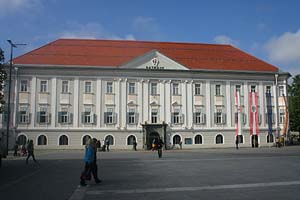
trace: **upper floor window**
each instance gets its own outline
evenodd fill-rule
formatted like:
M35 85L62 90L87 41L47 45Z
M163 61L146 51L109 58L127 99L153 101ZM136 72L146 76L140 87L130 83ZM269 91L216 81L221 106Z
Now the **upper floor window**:
M114 114L114 109L112 108L107 108L107 112L104 113L104 123L107 124L116 124L117 120L117 117L115 112Z
M173 83L173 95L179 95L179 84L177 83Z
M201 95L201 84L195 84L195 95Z
M135 83L129 83L128 88L128 93L131 94L135 94Z
M23 92L28 92L28 81L26 80L21 80L20 87L20 91Z
M41 81L40 82L40 92L43 92L41 93L46 92L47 92L48 88L47 90L47 81L43 80Z
M89 82L85 82L85 93L91 93L92 91L92 83L88 81Z
M43 106L38 110L40 110L37 114L37 122L40 123L50 123L50 114L47 112L48 110L47 106Z
M63 81L62 82L62 93L68 93L69 91L69 82L65 80Z
M240 93L238 94L241 94L241 85L236 85L235 87L235 91Z
M158 94L157 89L157 83L151 83L151 90L150 91L151 95L157 95Z
M224 111L221 109L217 109L215 115L214 113L214 118L215 124L225 124L226 122L226 114L222 112Z
M20 107L19 116L19 123L29 123L30 121L30 116L28 112L28 107L26 106L22 106Z
M128 124L133 124L137 123L137 116L135 110L135 108L130 108L128 113L127 118Z
M251 85L251 92L256 92L256 85Z
M156 109L152 109L151 114L151 123L157 123L158 121L158 110Z
M94 123L94 119L95 117L93 113L92 112L92 108L88 107L86 107L84 112L82 114L82 123L88 124L90 123Z
M271 94L271 86L266 86L266 93Z
M108 94L112 94L113 92L113 83L111 82L107 82L106 85L106 93Z
M220 96L221 94L221 85L216 85L215 88L215 94L216 96Z
M284 96L284 86L279 86L279 96Z
M61 123L72 123L73 119L72 121L72 114L67 111L62 111L58 113L58 122Z

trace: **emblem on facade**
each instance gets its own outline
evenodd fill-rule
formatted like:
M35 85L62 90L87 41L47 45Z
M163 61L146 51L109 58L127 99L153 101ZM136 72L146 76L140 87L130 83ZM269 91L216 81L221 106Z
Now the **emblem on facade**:
M153 58L151 61L153 66L158 66L159 62L158 58Z
M159 61L158 58L154 57L156 58L151 59L151 65L150 66L146 66L146 69L151 70L161 70L165 68L161 66L157 66L159 65Z

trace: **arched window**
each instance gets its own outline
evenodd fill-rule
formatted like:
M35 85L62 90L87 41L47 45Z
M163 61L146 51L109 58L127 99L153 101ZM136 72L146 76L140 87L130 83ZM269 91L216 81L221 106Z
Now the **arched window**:
M108 135L107 137L106 135L105 142L108 141L109 141L109 145L114 145L114 139L112 135Z
M223 136L219 134L219 135L216 136L216 144L223 144Z
M179 135L175 135L173 138L173 144L180 144L181 139Z
M267 143L274 143L274 138L273 134L268 134L267 139Z
M38 138L38 144L36 145L47 145L47 139L45 135L40 135Z
M59 141L59 145L68 145L68 137L66 135L62 135L61 137L60 135Z
M27 141L27 137L24 135L19 135L17 141L18 144L21 145L26 145Z
M134 135L130 135L127 139L127 145L133 145L134 141L136 141L136 137Z
M244 143L244 139L243 135L238 135L238 142L239 144L243 144Z
M87 145L89 140L92 138L88 135L85 135L82 139L82 145Z
M202 144L202 136L200 135L196 135L195 138L195 144Z

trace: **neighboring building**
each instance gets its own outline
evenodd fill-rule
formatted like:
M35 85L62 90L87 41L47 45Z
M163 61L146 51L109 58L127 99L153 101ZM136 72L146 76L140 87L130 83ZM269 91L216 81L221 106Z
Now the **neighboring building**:
M109 140L112 149L131 149L134 139L138 144L138 148L150 148L153 139L158 136L162 137L168 147L178 144L182 141L182 148L234 147L237 130L236 121L240 121L239 130L241 146L250 147L253 137L260 146L272 145L278 126L282 131L285 120L284 95L287 89L287 81L289 74L230 45L199 44L189 43L155 42L104 40L59 39L14 59L11 111L10 141L13 145L15 139L24 144L29 139L33 139L38 148L82 148L89 137L96 137L103 145L103 140ZM271 105L267 107L266 91L271 94ZM272 120L271 127L272 134L268 135L268 119ZM3 115L3 130L5 134L7 121ZM257 98L257 107L253 108L249 106ZM271 118L266 115L268 107L271 112ZM239 93L239 108L235 96ZM249 126L256 122L257 126L253 129Z

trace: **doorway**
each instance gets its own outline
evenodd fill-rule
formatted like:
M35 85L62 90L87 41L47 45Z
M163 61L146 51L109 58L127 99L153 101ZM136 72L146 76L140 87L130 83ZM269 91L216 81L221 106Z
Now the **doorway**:
M161 136L156 132L150 132L147 136L146 143L147 147L147 151L148 150L152 149L152 145L153 141L159 138Z
M257 148L259 144L258 139L258 135L252 135L252 148Z

